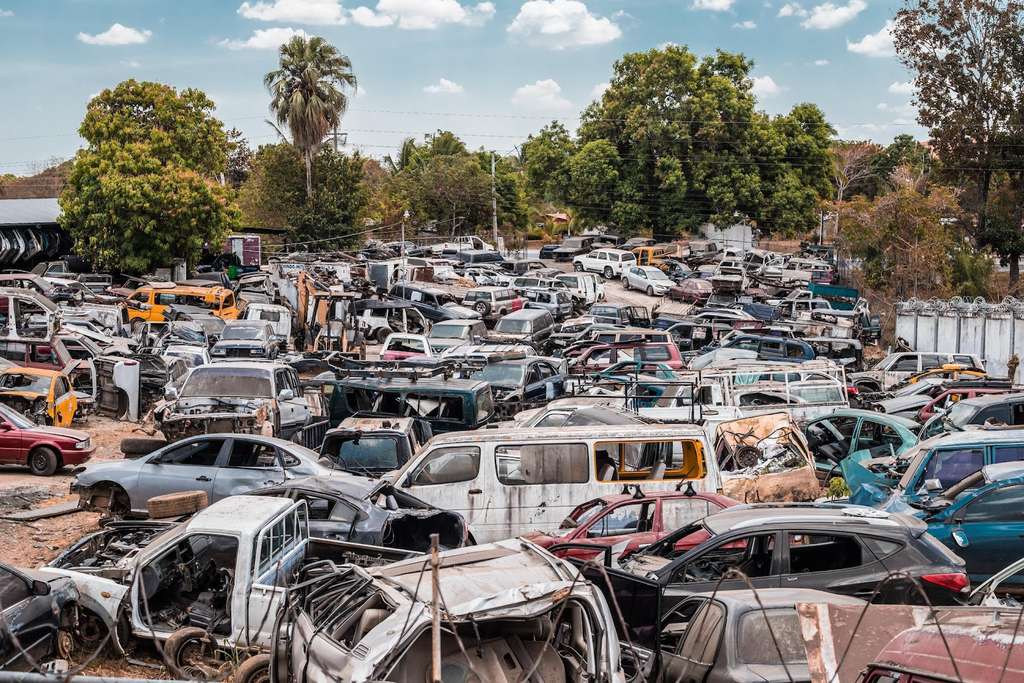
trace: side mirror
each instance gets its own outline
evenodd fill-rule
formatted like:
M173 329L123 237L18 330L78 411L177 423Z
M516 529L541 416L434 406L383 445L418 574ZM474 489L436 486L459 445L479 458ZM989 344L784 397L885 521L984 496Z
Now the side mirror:
M50 584L41 580L33 580L30 587L32 595L37 596L45 596L50 594L51 590Z
M294 390L286 388L280 391L278 395L278 400L283 401L288 401L295 398Z
M165 387L164 396L166 400L171 401L175 400L179 397L178 391L174 386Z
M962 548L965 548L969 546L969 540L966 534L961 527L953 530L951 534L952 538L957 545Z
M940 480L936 478L932 478L924 481L925 490L929 492L933 492L942 491L943 487Z

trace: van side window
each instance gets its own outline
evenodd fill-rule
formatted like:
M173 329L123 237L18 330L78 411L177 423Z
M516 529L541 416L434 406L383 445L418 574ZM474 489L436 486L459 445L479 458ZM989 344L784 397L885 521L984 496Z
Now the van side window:
M476 478L479 472L480 462L480 451L478 447L462 446L435 449L420 463L409 477L408 481L412 486L442 484L470 481Z
M674 479L698 479L704 476L705 466L703 449L699 441L681 440L677 441L616 441L600 442L594 445L595 470L600 481L634 481Z
M896 360L896 361L891 368L891 371L902 372L916 372L918 369L918 359L914 356L905 356Z
M499 482L506 485L526 485L584 483L589 481L587 446L581 444L503 445L495 449L495 466Z

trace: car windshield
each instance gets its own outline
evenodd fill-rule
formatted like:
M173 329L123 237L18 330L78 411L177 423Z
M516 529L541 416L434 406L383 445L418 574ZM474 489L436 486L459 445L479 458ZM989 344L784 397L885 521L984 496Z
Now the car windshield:
M513 385L518 386L521 382L524 374L525 368L521 363L513 361L509 363L501 363L489 364L482 369L474 372L471 376L471 378L480 380L499 385Z
M597 317L607 317L618 318L619 312L618 308L611 306L593 306L590 312L591 315Z
M11 424L16 428L21 429L25 429L32 428L36 426L32 421L8 406L4 404L0 404L0 418Z
M502 318L495 326L495 331L501 333L511 333L515 334L522 333L528 333L530 329L530 320L524 319L518 319Z
M396 437L364 435L356 433L339 438L330 440L326 446L322 455L336 461L340 467L357 471L362 468L379 470L384 469L388 470L397 469L400 465L398 457L398 443Z
M273 398L270 373L260 370L227 366L212 367L196 369L187 379L181 393L182 398L199 397L226 397Z
M659 269L652 269L647 271L648 277L650 280L654 280L665 281L671 282L671 280L664 272Z
M225 340L257 340L264 338L264 328L262 326L240 325L229 325L224 328L221 338Z
M38 376L16 373L0 375L0 389L4 390L46 394L49 393L51 378L44 376Z
M445 324L441 323L434 326L431 331L430 337L440 339L468 339L470 335L470 326L451 324Z
M971 423L972 418L981 410L978 406L963 402L958 402L951 408L946 416L946 420L953 425L957 427L963 427Z
M574 519L576 526L583 526L596 517L607 507L607 502L600 500L595 503L586 504L590 506L582 510L578 510L575 515L570 515L570 519Z

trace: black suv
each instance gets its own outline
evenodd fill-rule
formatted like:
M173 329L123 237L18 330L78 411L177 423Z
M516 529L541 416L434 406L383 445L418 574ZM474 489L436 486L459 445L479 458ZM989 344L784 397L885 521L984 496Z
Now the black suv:
M408 301L430 321L434 322L461 317L445 307L446 304L459 304L454 296L440 289L406 284L395 284L388 293L392 298Z
M908 576L916 580L933 605L957 605L968 596L964 561L927 533L927 524L913 517L859 506L831 504L762 504L731 507L682 528L619 563L625 572L614 570L619 586L628 586L630 579L658 585L662 613L694 593L748 588L746 582L738 579L719 580L732 568L743 572L755 588L794 588L822 590L892 604L924 604L924 600ZM900 574L880 587L886 576ZM693 541L709 536L694 547Z

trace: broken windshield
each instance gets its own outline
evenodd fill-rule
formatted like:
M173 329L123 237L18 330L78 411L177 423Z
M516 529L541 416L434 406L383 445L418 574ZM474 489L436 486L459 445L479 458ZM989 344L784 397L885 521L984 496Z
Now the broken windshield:
M189 376L181 393L182 398L199 397L238 397L273 398L271 376L264 371L236 367L198 368Z

